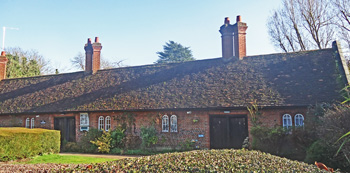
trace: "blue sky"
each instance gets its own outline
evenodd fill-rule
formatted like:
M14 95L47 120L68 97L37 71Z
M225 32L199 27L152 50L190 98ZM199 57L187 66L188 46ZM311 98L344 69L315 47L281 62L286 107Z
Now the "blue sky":
M219 0L215 1L211 0L135 0L131 1L111 0L104 0L98 1L94 0L76 0L72 1L64 0L59 1L37 0L0 0L0 27L16 27L20 30L6 30L5 47L20 47L26 50L35 49L51 62L52 68L57 68L62 72L77 71L71 65L70 60L80 52L84 52L83 48L88 38L99 37L103 47L102 56L111 61L124 60L124 64L131 66L138 65L151 64L158 59L156 52L163 50L163 46L169 39L191 48L196 59L216 58L221 56L221 38L218 29L223 24L225 16L230 18L233 24L237 15L242 15L242 21L247 23L248 27L247 34L247 55L267 54L276 52L268 37L266 25L266 21L272 10L280 6L280 0Z

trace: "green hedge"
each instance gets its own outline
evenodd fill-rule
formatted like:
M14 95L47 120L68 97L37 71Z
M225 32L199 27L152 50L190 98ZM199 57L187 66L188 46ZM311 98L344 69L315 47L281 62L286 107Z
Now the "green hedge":
M0 161L5 161L18 159L25 158L41 154L50 153L58 153L60 150L60 131L43 129L14 128L0 128Z

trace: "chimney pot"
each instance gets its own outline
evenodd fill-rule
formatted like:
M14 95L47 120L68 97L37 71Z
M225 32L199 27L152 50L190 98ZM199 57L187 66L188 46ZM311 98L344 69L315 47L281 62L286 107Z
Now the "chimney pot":
M99 37L95 37L95 42L98 43L99 43Z
M90 44L91 44L91 38L88 38L88 39L87 43Z
M230 20L229 17L226 17L224 23L225 24L230 24Z
M241 16L239 14L236 19L236 22L241 22Z
M6 56L6 55L5 51L2 51L1 54L1 56Z

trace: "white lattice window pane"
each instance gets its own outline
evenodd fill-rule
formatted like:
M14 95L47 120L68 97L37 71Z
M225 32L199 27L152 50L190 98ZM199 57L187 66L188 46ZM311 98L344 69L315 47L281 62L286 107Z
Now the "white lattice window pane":
M105 119L105 130L108 131L109 131L109 130L111 127L111 117L109 116L108 115Z
M292 126L292 122L291 115L287 114L283 115L283 127L287 128L287 129L291 127Z
M25 127L28 128L30 127L30 118L26 118Z
M80 126L89 126L89 118L87 113L81 113L80 116Z
M177 132L177 116L176 115L172 115L170 121L170 126L171 132Z
M98 130L103 130L104 128L104 117L102 116L100 116L98 122Z
M169 132L169 120L167 115L164 115L162 118L162 132Z
M295 126L304 126L304 118L302 114L296 114L295 117Z
M35 128L34 127L35 119L33 117L31 120L31 129Z

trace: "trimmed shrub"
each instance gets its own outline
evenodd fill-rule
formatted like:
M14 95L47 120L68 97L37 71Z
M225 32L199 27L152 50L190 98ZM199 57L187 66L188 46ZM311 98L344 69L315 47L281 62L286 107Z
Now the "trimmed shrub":
M58 153L60 150L60 132L55 130L40 129L36 128L37 129L19 128L0 128L0 161L5 161L18 159L25 158L41 154L52 153Z
M226 149L224 150L199 150L188 152L180 152L161 154L151 156L123 159L109 162L93 164L86 166L77 165L74 169L65 167L57 172L326 172L319 170L313 163L312 165L275 156L258 151L238 150Z

